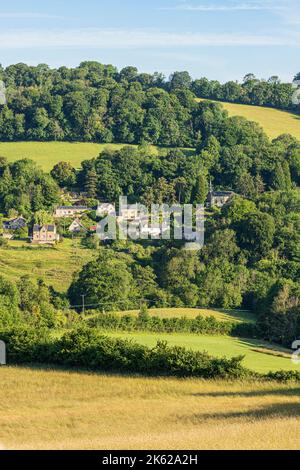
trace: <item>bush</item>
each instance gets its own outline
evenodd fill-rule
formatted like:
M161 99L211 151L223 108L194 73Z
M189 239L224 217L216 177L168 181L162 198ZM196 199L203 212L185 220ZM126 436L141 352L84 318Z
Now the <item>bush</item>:
M18 326L8 330L0 330L0 339L6 343L7 361L13 363L46 362L51 359L52 350L51 346L52 344L50 340L49 333L46 329L27 327L29 326Z
M191 351L181 347L170 347L164 342L158 342L155 347L151 348L126 340L111 338L102 335L94 329L80 327L65 334L61 339L51 340L47 331L27 328L18 328L0 333L0 338L7 343L7 356L8 362L19 364L28 363L43 363L85 368L95 370L170 376L185 377L218 378L246 378L252 374L241 365L242 357L238 357L230 359L222 358L214 358L203 352Z
M279 370L281 371L269 372L269 373L265 375L265 378L276 381L281 382L298 381L296 382L300 381L300 371L289 371Z

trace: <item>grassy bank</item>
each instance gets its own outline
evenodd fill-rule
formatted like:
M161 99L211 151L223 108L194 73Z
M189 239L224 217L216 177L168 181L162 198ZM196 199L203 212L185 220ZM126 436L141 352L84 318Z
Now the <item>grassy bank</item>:
M255 322L255 315L249 311L243 310L232 310L216 309L194 308L186 308L182 307L180 308L152 308L148 310L149 316L156 316L162 318L178 318L185 317L191 319L195 318L199 315L204 317L208 317L213 316L216 320L221 321L240 322L248 322L252 323ZM128 311L116 312L121 315L133 315L137 316L140 310L132 310ZM96 314L89 317L90 318L98 316Z
M17 281L22 275L28 275L33 279L43 278L48 285L52 285L58 290L62 292L66 291L72 280L73 273L80 270L81 266L91 260L95 255L95 251L83 248L80 243L79 239L73 241L70 239L65 239L62 244L59 244L54 247L47 248L43 247L33 247L26 242L14 241L9 241L9 248L0 247L0 265L1 275L5 276L8 280Z

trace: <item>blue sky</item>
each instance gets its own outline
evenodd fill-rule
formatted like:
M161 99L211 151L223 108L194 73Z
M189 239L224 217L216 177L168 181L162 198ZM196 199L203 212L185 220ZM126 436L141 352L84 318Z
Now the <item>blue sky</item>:
M111 63L121 68L127 65L133 65L146 72L161 71L167 76L176 70L188 70L194 78L204 76L222 81L241 78L250 71L262 79L278 74L282 80L290 80L300 69L300 2L296 0L131 0L28 0L0 0L0 61L4 66L22 61L31 64L45 63L56 67L62 65L75 66L84 60L97 60L103 63Z

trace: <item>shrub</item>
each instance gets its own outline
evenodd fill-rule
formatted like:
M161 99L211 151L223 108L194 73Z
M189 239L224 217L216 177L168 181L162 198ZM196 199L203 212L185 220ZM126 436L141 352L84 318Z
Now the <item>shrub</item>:
M279 370L281 371L269 372L269 373L265 375L265 378L276 381L280 382L299 381L300 381L300 371L295 371L293 370L289 371Z
M148 375L161 375L183 377L221 378L243 378L252 374L241 365L242 357L237 357L232 359L220 358L214 358L203 352L191 351L179 346L169 347L166 342L159 342L153 349L127 340L110 338L100 334L97 330L83 327L78 328L68 332L60 339L50 340L49 335L46 330L28 328L18 328L0 333L0 338L6 342L8 362L17 363L44 363L86 368L94 370L134 373L140 373Z
M51 343L48 331L46 329L27 327L29 326L18 326L8 330L0 330L0 339L6 343L7 351L7 362L18 363L43 362L51 358Z

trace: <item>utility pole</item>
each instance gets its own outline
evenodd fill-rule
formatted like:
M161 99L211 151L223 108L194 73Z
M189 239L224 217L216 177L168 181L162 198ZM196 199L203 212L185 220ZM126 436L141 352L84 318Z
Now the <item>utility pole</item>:
M85 295L80 296L82 297L82 313L84 316L85 312Z

